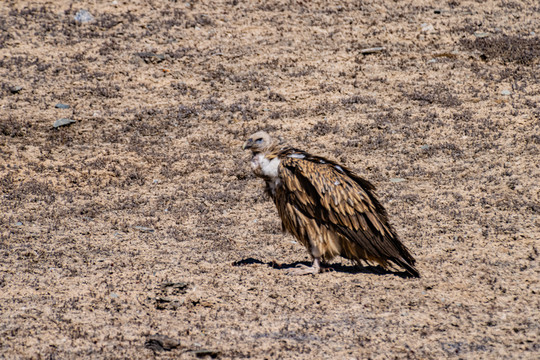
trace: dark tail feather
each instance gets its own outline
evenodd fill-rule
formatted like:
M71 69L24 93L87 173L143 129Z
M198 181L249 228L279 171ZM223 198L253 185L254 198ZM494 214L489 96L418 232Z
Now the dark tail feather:
M395 258L390 260L394 261L393 262L405 269L410 276L413 277L419 278L421 276L420 275L417 269L412 265L402 259L397 259Z

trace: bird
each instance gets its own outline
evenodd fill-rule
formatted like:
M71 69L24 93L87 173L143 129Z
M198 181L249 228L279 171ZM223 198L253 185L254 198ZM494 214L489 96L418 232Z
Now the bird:
M400 241L396 232L389 222L387 212L375 196L375 187L368 181L357 175L347 167L336 162L286 145L282 146L265 131L258 131L247 138L242 147L243 150L251 150L251 158L250 165L254 175L265 180L265 192L273 200L282 223L282 230L291 234L307 249L312 259L312 266L300 264L296 267L285 269L289 275L319 274L325 270L326 263L338 256L351 260L359 265L364 261L368 263L378 263L385 269L391 269L396 265L404 270L407 277L421 277L415 266L416 260L404 244Z

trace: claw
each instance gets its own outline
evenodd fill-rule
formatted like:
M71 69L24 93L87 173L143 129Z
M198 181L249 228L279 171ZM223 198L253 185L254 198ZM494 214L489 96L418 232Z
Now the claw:
M295 275L293 276L301 275L316 274L321 273L320 259L316 258L315 258L312 266L307 266L303 264L299 264L294 268L286 269L285 271L287 275Z

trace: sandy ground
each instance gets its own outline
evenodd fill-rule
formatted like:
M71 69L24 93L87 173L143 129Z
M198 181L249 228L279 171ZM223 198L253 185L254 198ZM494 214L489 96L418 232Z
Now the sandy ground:
M323 3L319 1L14 1L0 2L0 358L158 358L437 359L538 359L540 355L540 182L540 5L535 1L360 1ZM303 277L286 276L282 269L309 260L307 253L290 235L283 234L274 206L263 194L263 184L250 173L248 155L240 150L244 138L262 128L291 145L340 161L374 183L398 233L417 258L421 279L407 279L373 267L358 268L346 260L335 259L333 272ZM94 18L85 24L74 20L82 8ZM54 121L65 118L76 121L72 125L53 128ZM385 50L364 55L363 49L381 46Z

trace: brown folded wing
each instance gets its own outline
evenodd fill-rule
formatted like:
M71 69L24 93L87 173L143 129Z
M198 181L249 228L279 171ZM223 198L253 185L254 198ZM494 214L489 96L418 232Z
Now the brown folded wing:
M282 183L275 200L285 228L297 236L303 234L307 237L318 237L321 242L339 242L335 244L324 244L325 248L337 250L340 255L353 260L374 260L386 267L389 260L401 266L414 276L419 276L414 266L415 260L404 245L399 240L394 230L388 222L386 212L373 195L374 188L372 184L354 174L348 169L334 162L294 149L286 149L279 154L280 160L279 176ZM298 230L299 226L317 228ZM303 244L308 246L309 239L303 239Z

